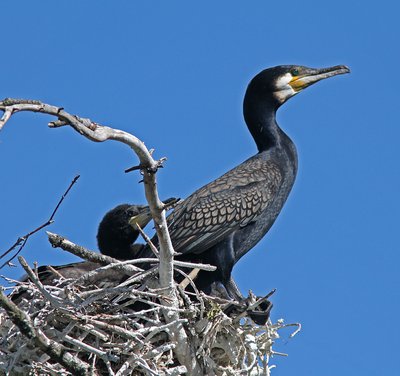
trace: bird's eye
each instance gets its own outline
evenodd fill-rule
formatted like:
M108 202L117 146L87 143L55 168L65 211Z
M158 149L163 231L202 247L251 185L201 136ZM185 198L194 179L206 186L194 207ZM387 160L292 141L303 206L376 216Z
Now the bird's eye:
M296 69L291 70L291 75L294 76L298 76L299 74L299 70L295 68Z

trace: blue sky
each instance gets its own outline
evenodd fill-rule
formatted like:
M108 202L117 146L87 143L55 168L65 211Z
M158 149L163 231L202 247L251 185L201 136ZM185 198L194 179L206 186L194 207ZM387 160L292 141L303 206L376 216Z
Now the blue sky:
M234 276L242 291L252 290L261 296L275 287L273 318L303 323L303 332L287 342L288 333L276 344L275 350L290 353L288 358L275 358L277 376L394 375L397 369L400 304L398 226L400 176L398 164L400 125L398 121L399 9L394 1L369 2L359 1L314 2L224 1L190 4L186 1L89 1L73 4L69 1L9 2L2 6L2 40L0 96L38 99L99 122L128 131L141 138L157 157L167 156L168 162L158 175L160 195L164 198L172 196L184 197L255 153L255 145L242 118L242 98L249 80L263 68L281 64L298 64L316 67L344 64L349 65L353 73L324 81L306 90L285 104L278 112L278 122L297 145L299 156L299 175L288 201L271 231L235 268ZM111 142L96 144L84 139L68 128L47 130L48 116L24 113L15 115L0 134L0 251L5 250L20 236L46 220L74 175L80 173L81 178L63 204L50 230L96 250L95 234L102 215L116 204L124 202L145 202L138 172L125 175L123 170L136 163L136 158L127 147ZM75 261L73 256L51 248L43 231L30 240L22 254L31 262L59 264ZM22 270L5 268L0 273L17 279Z

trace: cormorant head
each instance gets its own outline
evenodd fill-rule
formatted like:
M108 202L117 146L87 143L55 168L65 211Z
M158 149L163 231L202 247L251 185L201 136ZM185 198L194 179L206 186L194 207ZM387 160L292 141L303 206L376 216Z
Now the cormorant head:
M255 95L272 103L273 107L277 108L284 103L290 98L298 93L305 88L323 79L333 76L350 72L349 67L342 65L327 68L315 69L302 66L290 65L283 65L265 69L253 78L248 87L246 95L250 92Z
M134 218L136 223L143 229L148 224L152 217L148 206L136 205L122 204L109 211L104 217L100 223L98 230L97 238L99 250L104 254L118 258L122 258L118 253L123 252L127 252L132 243L136 240L139 234L139 231L131 225L130 221Z
M101 253L119 259L124 260L136 257L136 254L143 244L133 244L139 235L138 224L142 229L149 223L152 218L149 206L137 205L121 204L108 212L100 222L97 235L98 246ZM163 202L166 210L171 209L181 200L177 198L169 198Z

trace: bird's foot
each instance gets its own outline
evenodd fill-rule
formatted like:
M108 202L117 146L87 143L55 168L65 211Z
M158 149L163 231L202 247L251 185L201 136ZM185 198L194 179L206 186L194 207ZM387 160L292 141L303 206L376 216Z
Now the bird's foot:
M270 315L273 304L268 300L270 296L272 296L276 289L273 289L270 293L263 297L258 297L254 295L251 290L248 297L237 302L231 304L225 308L224 313L230 316L235 315L235 319L239 320L246 316L250 317L256 324L261 325L265 325Z

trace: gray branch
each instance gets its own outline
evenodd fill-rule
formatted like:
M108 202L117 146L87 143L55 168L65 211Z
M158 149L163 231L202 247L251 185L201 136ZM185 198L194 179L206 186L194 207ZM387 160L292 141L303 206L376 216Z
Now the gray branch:
M89 370L89 365L83 361L73 356L70 352L66 351L66 348L57 342L50 339L39 329L35 328L29 316L25 312L21 310L4 295L2 291L0 291L0 304L6 311L13 322L27 338L32 339L36 346L42 349L49 357L63 366L74 375L83 376L87 375Z
M172 340L176 346L174 350L180 363L185 365L191 375L200 375L200 369L184 328L180 322L178 313L167 308L171 306L177 308L179 304L173 277L173 248L167 226L164 205L159 198L156 186L156 173L166 159L154 160L151 153L140 139L127 132L99 124L91 120L67 113L63 108L43 103L35 100L13 99L7 98L0 102L0 110L4 112L0 120L0 131L9 120L14 113L25 111L42 113L55 116L57 120L50 122L49 127L55 128L68 125L85 137L96 142L103 142L109 140L117 141L127 145L137 154L140 162L139 166L143 177L145 193L153 218L160 246L159 281L166 299L165 308L163 312L167 322L174 322L178 323L170 331Z

